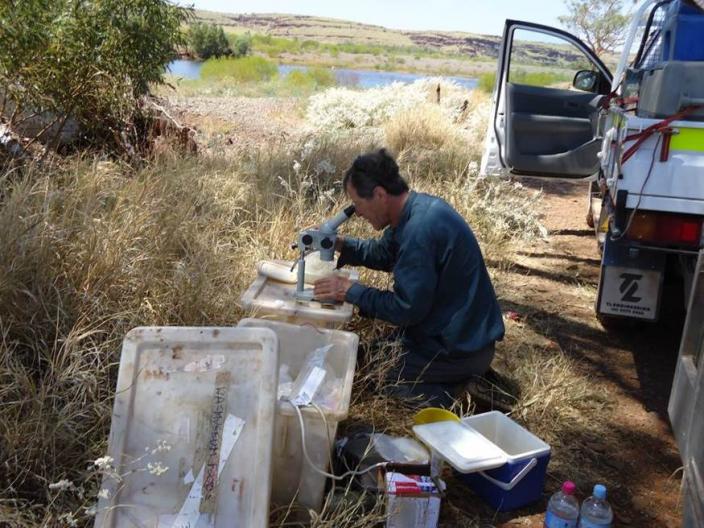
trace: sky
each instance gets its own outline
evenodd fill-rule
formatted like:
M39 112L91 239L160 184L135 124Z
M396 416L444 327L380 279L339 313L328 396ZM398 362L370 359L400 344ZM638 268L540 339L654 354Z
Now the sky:
M308 15L340 19L383 26L392 29L458 31L494 35L501 35L506 17L560 27L557 17L568 13L563 0L363 0L341 1L329 0L178 0L180 5L194 5L196 9L233 13L274 13Z

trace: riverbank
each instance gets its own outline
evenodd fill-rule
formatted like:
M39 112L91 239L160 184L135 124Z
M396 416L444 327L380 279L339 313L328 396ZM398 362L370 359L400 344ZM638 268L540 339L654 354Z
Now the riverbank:
M302 64L294 64L278 63L276 66L279 77L286 77L293 73L294 76L301 75L319 74L322 69L323 74L334 80L338 85L365 89L384 86L395 82L410 83L423 78L438 77L458 84L469 89L474 89L478 83L478 79L470 77L461 76L454 73L446 75L427 75L420 73L412 73L401 71L374 70L354 68L341 68L334 65L327 67L319 67ZM178 59L171 62L167 67L167 71L170 76L177 79L192 80L200 80L202 76L202 71L207 62L190 59Z

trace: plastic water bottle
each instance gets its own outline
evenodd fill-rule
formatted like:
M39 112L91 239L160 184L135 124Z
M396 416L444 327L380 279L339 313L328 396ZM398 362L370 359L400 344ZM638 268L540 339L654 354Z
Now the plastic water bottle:
M563 482L561 490L552 495L549 501L546 513L544 525L545 528L576 528L579 515L579 503L574 494L576 487L574 483L570 481Z
M580 521L578 526L581 528L609 528L612 526L613 514L611 507L606 500L607 491L605 486L600 484L596 484L593 489L593 494L583 502L581 509Z

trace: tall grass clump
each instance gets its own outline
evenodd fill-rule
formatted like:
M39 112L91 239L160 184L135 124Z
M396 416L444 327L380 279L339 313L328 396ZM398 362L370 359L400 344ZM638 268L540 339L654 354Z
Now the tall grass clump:
M59 525L58 518L67 514L85 522L100 481L84 469L105 453L121 339L130 328L140 325L234 325L243 315L237 304L242 291L253 278L256 260L277 255L284 256L297 228L329 215L335 201L316 199L325 189L308 190L297 175L291 155L281 146L278 170L273 159L253 156L235 163L216 158L162 160L138 172L112 163L77 159L56 170L34 169L3 175L0 192L0 277L0 446L0 501L18 511L40 505L37 519L27 525ZM49 485L61 481L72 483L61 495Z
M206 80L231 80L235 82L239 82L248 83L266 81L270 80L278 75L278 70L275 64L261 57L254 56L239 58L222 58L210 59L203 64L201 71L201 77Z
M485 93L490 94L493 92L494 87L496 79L496 72L488 72L480 75L478 79L478 83L477 88Z
M388 145L397 152L412 149L433 150L453 147L460 139L457 127L448 126L447 119L439 106L431 103L426 103L415 108L411 111L401 112L393 116L385 126L385 132Z

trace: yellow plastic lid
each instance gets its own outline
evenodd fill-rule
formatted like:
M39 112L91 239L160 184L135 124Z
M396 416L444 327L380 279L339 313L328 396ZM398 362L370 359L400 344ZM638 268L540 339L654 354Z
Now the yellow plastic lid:
M455 414L445 409L441 408L430 407L421 410L415 414L413 418L415 425L419 425L444 421L454 421L459 422L460 418Z

